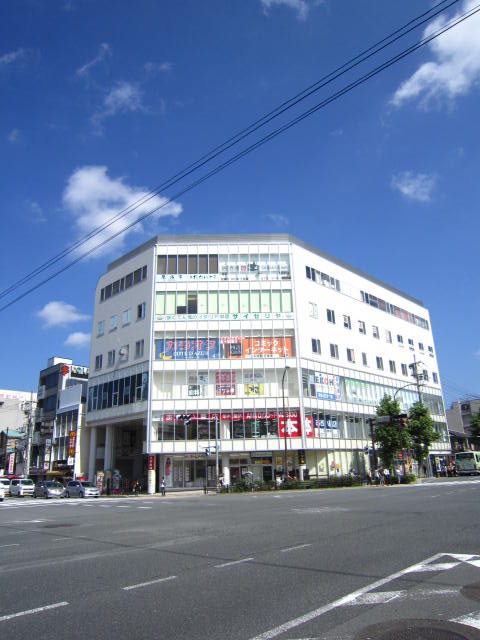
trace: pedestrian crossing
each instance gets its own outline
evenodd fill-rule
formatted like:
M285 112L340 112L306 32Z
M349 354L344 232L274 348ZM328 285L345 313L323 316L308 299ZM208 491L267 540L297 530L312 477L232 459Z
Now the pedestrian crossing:
M0 513L5 510L26 509L36 509L48 507L63 507L70 508L79 506L89 508L94 507L107 508L120 508L124 509L135 508L147 509L152 508L152 501L146 501L136 498L128 498L126 499L105 497L100 499L96 498L78 498L39 500L24 498L13 498L7 499L2 503L0 503Z

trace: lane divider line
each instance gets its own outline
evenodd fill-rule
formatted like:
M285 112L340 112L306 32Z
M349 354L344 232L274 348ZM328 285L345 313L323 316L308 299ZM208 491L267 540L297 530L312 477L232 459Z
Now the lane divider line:
M152 585L172 580L177 578L177 576L168 576L170 577L156 579L151 581L146 582L128 586L127 587L123 587L123 590L127 591Z
M64 601L65 602L61 602L32 609L2 616L0 616L0 622L7 621L21 616L30 615L68 605L68 602Z
M253 556L248 558L245 558L240 560L228 562L217 565L215 565L215 568L221 568L225 567L239 564L248 562L254 560Z
M300 549L306 548L312 546L311 543L305 543L307 544L303 544L287 548L283 549L280 550L280 552L284 553Z

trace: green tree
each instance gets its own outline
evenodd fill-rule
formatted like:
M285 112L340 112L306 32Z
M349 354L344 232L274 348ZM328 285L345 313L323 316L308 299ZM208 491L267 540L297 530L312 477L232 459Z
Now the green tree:
M480 438L480 409L476 415L472 415L472 417L470 425L470 430L473 438Z
M434 422L427 407L420 402L417 402L410 408L408 422L408 429L410 436L411 447L413 455L420 466L428 455L431 444L441 438L440 434L434 430Z
M401 413L399 402L386 393L377 407L377 418L388 417L391 419L387 422L376 422L374 429L374 440L377 444L381 458L385 466L389 468L393 466L393 462L399 451L409 447L410 443L409 432L407 428L400 422L399 416Z

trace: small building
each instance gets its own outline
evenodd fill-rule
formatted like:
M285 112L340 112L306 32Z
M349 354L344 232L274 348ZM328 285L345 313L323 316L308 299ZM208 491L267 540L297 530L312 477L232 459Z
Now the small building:
M480 443L473 435L471 427L472 416L480 414L480 398L472 398L472 399L456 401L452 403L450 409L446 410L446 415L451 441L452 451L460 451L468 449L480 450Z

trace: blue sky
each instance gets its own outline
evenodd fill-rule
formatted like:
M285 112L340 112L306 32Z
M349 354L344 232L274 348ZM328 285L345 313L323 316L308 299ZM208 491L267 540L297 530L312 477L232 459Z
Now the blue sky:
M423 1L337 0L161 0L3 0L0 7L0 178L2 201L2 240L0 287L2 291L123 208L229 137L433 5ZM95 283L110 261L156 234L288 232L422 300L430 312L446 402L479 392L480 358L478 272L480 130L478 123L480 84L480 13L310 117L197 188L173 200L151 217L103 249L0 313L1 332L0 389L36 390L38 373L52 354L70 357L78 364L87 364ZM424 27L281 118L281 124L422 37ZM476 0L457 3L427 28L432 33L443 22L477 4ZM155 205L177 193L175 186L155 199ZM0 299L1 307L24 289Z

